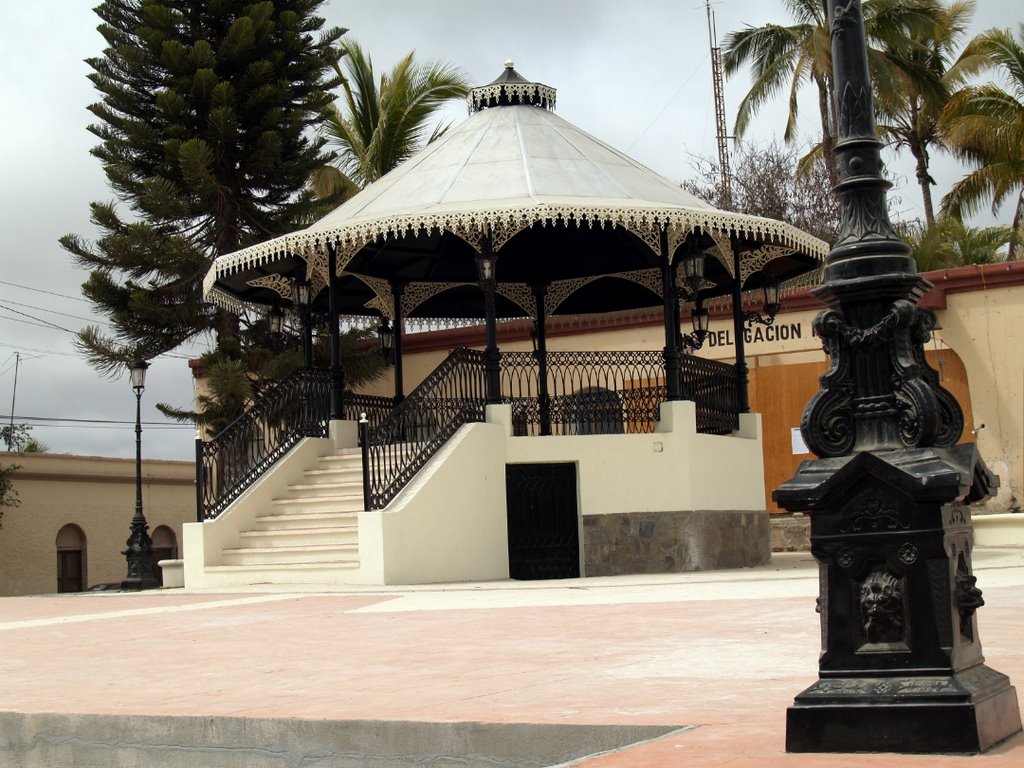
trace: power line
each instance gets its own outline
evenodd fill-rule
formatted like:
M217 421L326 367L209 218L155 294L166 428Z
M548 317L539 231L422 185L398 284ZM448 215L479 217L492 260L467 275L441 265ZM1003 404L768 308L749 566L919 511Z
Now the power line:
M62 298L85 302L89 301L81 296L72 296L23 285L11 282L0 280L0 284L46 294Z
M73 331L46 320L12 308L0 302L0 308L31 319L38 322L62 331L73 334L76 333ZM17 320L14 318L6 318L8 319Z
M38 359L42 356L50 355L63 356L68 356L77 357L78 355L73 352L44 349L37 348L18 345L13 345L0 342L0 348L5 348L25 352L39 353L37 355L33 355L31 359Z
M83 320L90 323L107 324L106 322L98 319L86 317L70 314L35 306L35 305L12 301L6 298L6 302L15 306L34 308L40 311L52 314L64 316L69 318Z
M78 424L111 425L119 426L124 425L134 427L136 421L132 420L92 419L87 419L67 417L44 417L20 415L15 417L17 421L28 422L40 422L40 426L48 425L60 426L56 424L44 424L52 422L68 422L67 426ZM142 421L143 426L181 428L194 429L193 425L163 421L159 422L152 422ZM0 415L0 421L11 419L11 415Z

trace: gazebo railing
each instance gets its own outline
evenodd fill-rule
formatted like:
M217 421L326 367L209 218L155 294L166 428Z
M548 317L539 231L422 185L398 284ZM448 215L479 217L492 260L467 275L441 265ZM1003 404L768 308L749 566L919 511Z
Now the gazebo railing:
M541 400L539 362L532 352L511 352L502 354L502 395L512 406L513 433L518 436L548 434L563 435L653 432L660 404L665 398L663 358L658 351L633 352L547 352L547 408Z
M461 348L454 351L418 386L411 392L379 423L363 425L361 430L364 482L364 505L367 510L384 508L427 462L455 433L464 424L483 421L485 413L485 373L483 352Z
M502 396L512 405L513 433L518 436L547 434L560 435L635 433L653 432L659 418L660 406L666 399L663 355L657 351L602 352L549 352L547 356L547 405L542 402L540 387L540 366L533 352L502 353ZM684 356L681 361L682 396L696 402L698 432L726 435L738 427L738 401L734 366L693 356Z
M304 437L326 437L328 433L330 378L327 371L299 369L273 387L233 422L209 441L196 440L197 518L200 522L216 518L266 471Z
M684 399L693 400L696 406L697 432L709 434L728 434L739 428L739 399L736 369L734 365L686 354L680 361L681 392Z
M344 393L343 414L345 420L359 421L361 415L365 414L370 425L374 426L380 423L390 414L394 407L394 399L390 397L351 393Z

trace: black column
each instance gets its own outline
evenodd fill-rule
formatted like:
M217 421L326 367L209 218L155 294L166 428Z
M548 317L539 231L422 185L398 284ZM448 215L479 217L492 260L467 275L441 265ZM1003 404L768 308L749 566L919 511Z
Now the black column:
M535 353L538 365L538 402L540 422L540 435L545 436L551 435L550 401L548 383L548 376L546 338L546 309L545 302L547 286L543 285L538 285L533 287L536 304L536 331L537 347Z
M680 357L678 342L679 331L677 317L677 302L673 267L668 242L667 225L664 225L660 234L663 304L665 343L663 351L667 400L672 401L681 400Z
M734 236L731 240L731 245L735 278L733 288L733 313L735 344L735 363L738 413L749 413L749 374L745 354L745 320L742 305L742 290L740 250Z
M404 399L403 356L402 347L404 319L402 312L402 298L405 287L404 283L394 282L391 285L393 300L394 328L393 355L394 389L394 402L396 406Z
M331 381L330 400L330 420L340 420L344 418L344 397L345 377L341 354L340 327L340 298L338 294L337 258L335 246L328 244L329 302L330 377Z

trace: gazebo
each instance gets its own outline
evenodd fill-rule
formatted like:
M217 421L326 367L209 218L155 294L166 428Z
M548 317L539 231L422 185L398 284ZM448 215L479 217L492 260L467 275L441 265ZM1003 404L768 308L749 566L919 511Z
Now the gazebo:
M503 423L510 436L544 438L654 434L692 408L699 433L720 438L758 431L747 415L742 299L744 291L763 292L768 323L778 306L779 291L812 277L829 247L784 222L718 210L554 114L555 89L524 79L508 61L500 78L469 93L469 118L313 225L216 259L204 286L208 300L234 311L303 311L314 305L327 316L333 357L329 375L306 372L295 425L268 430L285 436L246 463L216 457L216 449L199 454L200 520L219 517L304 437L357 442L350 425L362 413L360 516L393 508L466 424ZM663 309L665 342L662 352L558 356L546 351L545 319L556 314L583 314L655 306ZM372 398L346 393L338 346L341 325L351 316L386 318L394 332L395 398ZM481 319L487 331L484 350L458 350L411 393L405 393L401 373L403 327L410 318L439 318L448 323ZM696 356L707 328L707 302L731 298L737 341L736 366L726 366ZM497 343L500 318L531 318L534 323L534 353L502 353ZM573 463L564 456L551 461L506 461L499 491L488 491L488 498L516 497L513 465ZM280 422L293 396L283 396L274 418ZM693 331L680 331L683 316L690 315ZM434 579L435 571L412 580Z

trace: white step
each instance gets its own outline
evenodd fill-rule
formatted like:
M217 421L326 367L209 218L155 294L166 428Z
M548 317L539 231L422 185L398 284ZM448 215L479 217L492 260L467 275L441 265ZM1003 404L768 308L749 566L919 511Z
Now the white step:
M357 495L333 496L313 496L309 497L276 499L272 501L272 506L276 512L293 513L353 512L364 511L364 500L361 492Z
M302 528L295 527L279 529L249 530L239 533L240 547L245 548L269 548L311 545L358 545L358 527L354 525L346 526Z
M362 484L362 469L361 464L353 467L345 467L313 469L304 471L305 482L310 483L329 482L354 482Z
M324 544L308 545L266 548L262 547L234 548L223 550L222 564L227 565L270 565L274 566L282 564L320 564L346 562L358 564L358 544Z
M331 528L347 526L357 527L358 521L358 512L327 512L323 513L311 512L293 514L271 514L259 516L255 520L255 530L282 530L294 528L306 529Z
M288 491L292 498L303 498L329 496L342 497L353 496L362 497L363 486L361 480L357 481L326 482L295 484L289 486Z
M227 586L270 584L317 584L348 583L347 574L359 568L357 561L344 562L299 564L253 565L232 565L208 566L205 570L217 583Z

